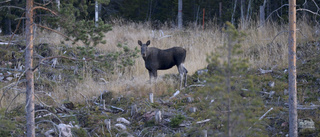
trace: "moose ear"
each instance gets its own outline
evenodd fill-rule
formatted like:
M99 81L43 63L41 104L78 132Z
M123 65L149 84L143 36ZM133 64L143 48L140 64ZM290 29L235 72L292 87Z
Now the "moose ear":
M146 44L146 46L150 45L150 40L148 40Z
M142 42L139 40L138 39L138 43L141 47L142 46Z

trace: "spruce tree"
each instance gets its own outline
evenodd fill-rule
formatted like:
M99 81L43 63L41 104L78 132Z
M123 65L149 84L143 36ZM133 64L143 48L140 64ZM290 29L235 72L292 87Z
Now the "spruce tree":
M263 113L258 110L263 109L263 103L254 84L254 75L250 74L248 67L249 66L247 58L242 58L241 43L245 37L245 33L238 31L230 22L226 22L227 28L223 31L226 37L226 42L223 47L220 47L220 53L213 53L207 58L208 64L208 76L206 80L207 86L203 90L208 92L207 97L213 98L205 105L210 108L210 118L215 122L214 127L223 132L224 136L259 136L263 133L251 129L254 128L259 128L260 124L255 124Z

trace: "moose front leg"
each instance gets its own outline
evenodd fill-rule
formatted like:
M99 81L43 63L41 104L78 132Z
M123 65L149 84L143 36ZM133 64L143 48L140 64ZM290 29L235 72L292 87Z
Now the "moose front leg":
M151 85L151 82L152 84L153 78L155 82L157 78L157 70L148 70L149 74L149 78L150 80L149 81Z

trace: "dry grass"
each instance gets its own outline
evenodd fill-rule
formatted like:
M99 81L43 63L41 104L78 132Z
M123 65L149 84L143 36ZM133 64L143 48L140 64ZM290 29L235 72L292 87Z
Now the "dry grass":
M107 33L105 38L107 44L97 46L97 48L105 52L120 50L115 46L119 43L126 45L132 49L139 46L137 43L138 39L144 42L151 40L151 46L163 49L175 46L184 47L187 51L187 57L185 63L190 75L207 66L206 58L209 53L221 52L217 49L225 43L225 36L216 24L211 21L211 25L204 30L199 27L188 27L181 31L165 26L158 30L152 30L149 23L139 23L125 22L121 20L113 21L113 30ZM86 96L88 99L91 96L100 94L100 91L109 90L118 93L143 97L148 95L148 93L153 92L158 96L176 88L177 84L172 84L175 80L162 80L161 75L172 73L176 74L178 73L176 68L158 72L159 79L155 88L151 86L147 83L149 77L145 68L143 58L136 59L136 64L129 72L124 74L120 73L116 73L111 80L101 84L101 81L97 82L88 77L83 82L79 82L75 87L57 87L55 98L62 100L78 101ZM287 40L288 38L287 25L280 25L269 23L262 27L258 27L254 24L244 31L247 35L242 47L244 51L243 58L248 56L252 69L262 68L267 70L273 66L284 67L287 65L288 44ZM299 29L297 36L299 42L304 42L318 39L316 33L320 29L305 22L298 22L297 28ZM48 34L39 34L37 42L46 42L58 44L63 40L63 37L53 33ZM81 46L81 42L76 45Z

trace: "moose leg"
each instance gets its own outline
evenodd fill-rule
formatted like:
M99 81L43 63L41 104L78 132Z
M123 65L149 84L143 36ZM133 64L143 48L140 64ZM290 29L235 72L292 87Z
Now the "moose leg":
M185 74L185 80L184 84L186 87L186 75L187 71L184 67L183 64L181 64L177 65L177 67L179 72L180 78L180 88L181 90L184 76Z
M154 70L152 71L155 82L157 79L157 70Z
M185 77L184 82L184 86L187 87L187 74L188 72L186 68L184 67L183 66L184 70L184 75Z
M152 82L153 74L151 70L148 70L149 74L149 82L151 85Z
M152 80L156 81L157 77L157 70L147 70L149 71L149 75L150 81L149 80L150 84L154 81Z

